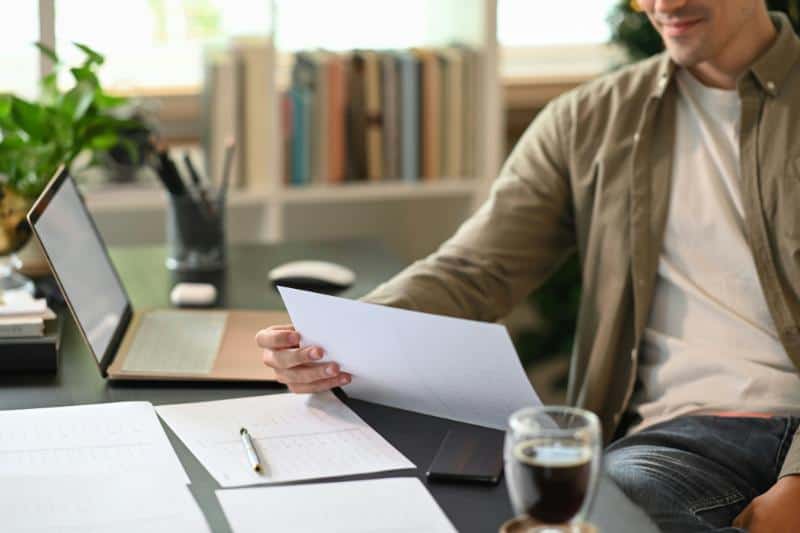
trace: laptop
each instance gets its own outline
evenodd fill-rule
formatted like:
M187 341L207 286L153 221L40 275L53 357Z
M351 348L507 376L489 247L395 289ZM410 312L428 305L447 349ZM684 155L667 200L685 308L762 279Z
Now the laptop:
M161 309L135 310L110 258L105 244L86 206L73 178L62 167L27 214L28 221L42 248L71 313L103 376L119 380L196 380L275 381L274 372L261 363L261 351L255 344L254 337L257 331L271 324L288 322L288 315L283 312L211 309L195 310Z

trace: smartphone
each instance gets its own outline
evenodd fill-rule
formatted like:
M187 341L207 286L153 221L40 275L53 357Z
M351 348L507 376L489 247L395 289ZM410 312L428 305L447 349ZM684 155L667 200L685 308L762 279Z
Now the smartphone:
M426 473L428 479L434 481L476 482L480 483L497 484L502 476L503 466L503 446L505 434L501 431L472 425L461 424L450 429L441 444L431 464Z

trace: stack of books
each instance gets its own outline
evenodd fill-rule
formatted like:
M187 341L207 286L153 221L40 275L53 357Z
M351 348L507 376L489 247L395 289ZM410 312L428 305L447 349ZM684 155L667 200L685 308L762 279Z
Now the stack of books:
M56 371L58 364L58 353L60 334L60 322L53 310L49 308L45 299L35 299L24 291L4 291L0 305L0 371Z
M396 51L361 50L339 53L321 50L296 53L292 72L291 86L281 96L281 117L284 182L290 185L303 185L311 183L336 184L351 181L405 180L410 182L475 176L474 149L478 78L477 53L466 45L442 48L418 48Z

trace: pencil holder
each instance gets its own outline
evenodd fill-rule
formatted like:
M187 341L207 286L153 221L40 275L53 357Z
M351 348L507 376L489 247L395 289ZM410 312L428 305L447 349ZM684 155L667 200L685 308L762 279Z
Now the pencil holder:
M226 260L225 218L224 201L219 201L203 196L195 196L188 194L170 195L167 210L166 230L168 252L166 263L168 269L180 272L221 270L225 268Z

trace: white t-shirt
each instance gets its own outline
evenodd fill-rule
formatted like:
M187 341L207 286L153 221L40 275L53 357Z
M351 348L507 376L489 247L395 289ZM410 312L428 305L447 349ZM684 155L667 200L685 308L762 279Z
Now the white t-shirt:
M677 74L678 93L676 133L669 212L651 312L640 351L639 388L632 404L644 420L636 429L683 414L717 411L739 411L790 414L800 414L800 376L780 343L759 282L751 250L747 243L740 183L739 132L740 102L737 92L710 88L703 85L687 70L681 69Z

